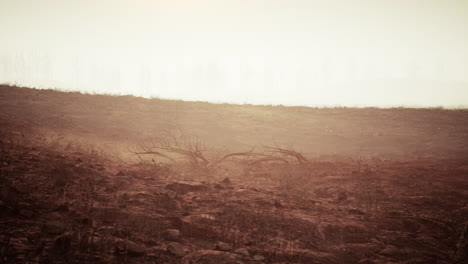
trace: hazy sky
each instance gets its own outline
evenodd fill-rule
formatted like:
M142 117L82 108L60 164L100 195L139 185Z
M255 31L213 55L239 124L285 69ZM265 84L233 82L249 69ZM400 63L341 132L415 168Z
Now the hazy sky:
M468 1L464 0L246 0L10 0L0 0L0 81L47 88L52 87L73 90L222 102L300 105L370 105L377 106L400 105L439 106L468 105Z

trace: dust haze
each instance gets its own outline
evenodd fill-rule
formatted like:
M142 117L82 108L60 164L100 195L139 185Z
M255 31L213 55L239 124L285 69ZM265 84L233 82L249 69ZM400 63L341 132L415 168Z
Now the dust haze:
M267 264L302 263L343 264L432 263L436 264L468 263L468 48L468 5L463 1L301 1L257 0L221 1L203 0L145 1L33 1L20 0L0 3L0 215L0 263L24 263Z

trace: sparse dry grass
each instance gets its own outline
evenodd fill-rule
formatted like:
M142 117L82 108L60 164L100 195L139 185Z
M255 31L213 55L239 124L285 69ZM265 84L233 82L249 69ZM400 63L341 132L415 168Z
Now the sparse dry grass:
M181 230L180 242L190 252L212 249L217 242L225 242L237 249L241 247L266 258L265 263L356 263L363 259L388 262L429 263L434 260L455 261L466 244L463 235L466 230L466 172L466 132L466 110L449 111L440 109L321 109L259 106L240 106L95 95L1 87L0 128L0 263L13 263L27 259L31 263L177 263L181 260L168 252L164 231L169 228ZM162 144L178 151L190 151L184 158L155 159L147 155L141 159L128 153L128 146L147 141L164 129L176 137L186 133L199 139L204 147ZM440 153L440 157L396 160L394 155L413 151L420 152L426 157L428 152ZM393 245L401 251L391 256L379 254L386 245ZM300 146L302 151L270 143L280 139L288 146ZM13 92L18 97L17 106L8 102ZM355 158L362 155L370 157L375 155L386 159ZM200 159L208 161L207 166L196 166ZM147 249L143 253L132 247L136 245ZM259 263L244 257L243 263ZM222 159L239 150L241 154Z

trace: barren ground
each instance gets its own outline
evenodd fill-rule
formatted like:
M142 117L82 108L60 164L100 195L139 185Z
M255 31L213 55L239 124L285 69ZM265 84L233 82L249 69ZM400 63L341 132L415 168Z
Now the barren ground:
M219 105L203 103L68 93L0 86L0 263L326 263L466 263L468 248L468 111L435 109L363 109L341 108L320 109L300 107ZM146 150L140 146L157 146L158 141L149 143L163 132L178 138L194 135L204 146L200 151L211 160L228 153L250 150L263 156L237 156L222 163L202 168L187 161L186 156L170 154L172 159L133 153ZM290 155L269 151L270 146L303 154L304 162ZM265 156L269 161L254 163Z

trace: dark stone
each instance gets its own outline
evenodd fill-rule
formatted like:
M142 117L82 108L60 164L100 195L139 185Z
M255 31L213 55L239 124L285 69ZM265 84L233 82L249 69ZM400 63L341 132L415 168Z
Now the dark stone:
M129 240L120 240L115 243L115 249L117 254L126 254L130 256L141 256L146 255L147 251L146 247L143 246Z
M186 255L186 254L183 247L180 243L174 242L172 242L168 245L167 250L168 252L178 257L182 257Z
M232 246L226 243L222 242L218 242L216 245L216 249L218 250L225 251L230 251L232 250Z
M69 208L67 203L60 203L62 204L58 204L54 209L54 211L67 212L69 211Z
M24 217L28 218L32 218L34 216L34 212L31 210L25 209L21 209L23 210L20 210L19 214Z
M131 241L126 241L126 246L127 254L133 256L141 256L145 255L147 251L145 247Z
M164 236L167 240L172 241L178 241L180 237L180 231L176 229L168 229L164 232Z
M42 231L48 234L53 235L58 235L62 234L65 230L66 228L62 223L56 222L49 222L43 225Z
M383 255L390 256L396 255L400 253L399 248L398 250L395 246L389 245L388 245L382 250L381 250L379 254Z
M250 254L247 249L243 248L238 248L240 249L236 249L234 252L234 253L239 254L245 256L250 256Z
M232 184L232 183L228 177L225 177L221 182L221 183L226 184Z

